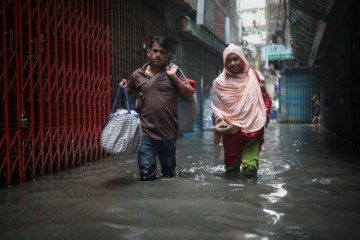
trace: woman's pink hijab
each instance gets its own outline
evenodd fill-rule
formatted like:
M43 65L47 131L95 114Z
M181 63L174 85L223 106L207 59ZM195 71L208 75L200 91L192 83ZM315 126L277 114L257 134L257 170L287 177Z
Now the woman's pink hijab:
M266 120L266 109L259 84L254 72L250 69L249 64L241 48L231 43L224 51L223 55L224 67L225 65L225 60L228 54L233 53L237 54L245 64L244 73L238 74L231 74L225 67L221 74L213 81L213 101L211 107L215 118L222 118L228 123L234 126L240 127L243 132L248 133L257 131L264 127Z

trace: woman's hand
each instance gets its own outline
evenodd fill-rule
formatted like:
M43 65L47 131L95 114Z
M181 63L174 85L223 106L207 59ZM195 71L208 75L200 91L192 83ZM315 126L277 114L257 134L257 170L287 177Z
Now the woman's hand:
M224 134L232 134L237 133L240 129L241 128L231 125L224 120L220 118L216 120L217 124L213 127L210 129L214 132Z

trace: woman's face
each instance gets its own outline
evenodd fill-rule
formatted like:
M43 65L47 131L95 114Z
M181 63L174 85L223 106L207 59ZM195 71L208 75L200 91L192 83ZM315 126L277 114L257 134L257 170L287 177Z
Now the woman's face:
M225 61L225 66L228 71L233 74L238 74L243 73L244 69L244 63L241 58L237 54L233 53L229 53L226 58Z

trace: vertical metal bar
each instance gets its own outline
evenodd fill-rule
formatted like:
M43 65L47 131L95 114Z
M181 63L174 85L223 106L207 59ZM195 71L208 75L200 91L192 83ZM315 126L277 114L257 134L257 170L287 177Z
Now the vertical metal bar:
M93 38L92 46L93 50L93 61L92 63L94 71L93 76L94 83L91 88L91 98L95 98L96 96L96 88L98 77L99 72L98 65L98 51L96 46L98 46L98 33L99 35L98 13L97 8L94 0L92 0L92 19L95 31L97 34ZM96 157L95 137L96 133L95 129L96 121L96 114L97 110L96 108L97 104L95 101L91 101L92 121L91 127L92 135L91 135L93 140L92 143L92 159L93 161Z
M89 109L88 114L89 124L89 128L90 150L90 160L94 160L92 159L93 153L93 131L92 126L93 128L92 117L92 107L91 94L92 90L91 87L92 73L90 69L93 69L93 66L91 65L93 56L91 56L91 50L92 44L91 40L92 38L90 29L94 29L93 22L92 8L90 10L90 5L94 7L94 3L95 2L91 1L88 6L88 14L87 16L89 20L88 29L88 37L87 41L88 45L88 54L87 58L88 64L88 90L87 88L88 96L87 95L88 99L89 106L88 104Z
M65 23L66 15L65 2L66 1L62 0L62 20L61 18L62 24L62 62L63 82L62 81L63 89L63 111L64 126L63 130L64 136L64 142L65 162L65 169L68 170L69 155L68 148L68 136L67 115L67 83L66 78L67 80L66 61L66 27Z
M120 14L116 14L118 11L119 5L119 1L111 1L111 5L110 9L108 3L108 9L111 17L110 21L112 32L112 36L111 40L115 43L110 47L111 60L112 66L111 64L110 75L107 84L107 89L105 90L104 103L104 107L103 111L105 116L104 115L102 121L102 125L104 123L108 113L110 112L110 107L108 103L111 101L111 90L110 92L111 84L111 78L117 78L119 72L121 68L120 65L121 60L117 53L118 53L119 49L120 48L115 46L121 46L121 42L119 36L119 31L117 27L117 24L121 23L121 19ZM103 150L101 154L105 154ZM109 21L108 24L109 26Z
M69 33L68 40L69 50L68 54L69 58L69 80L70 100L70 107L71 123L71 143L72 163L72 167L75 167L75 158L76 160L75 152L75 148L74 144L75 136L74 115L74 99L73 78L73 58L72 51L73 53L72 32L72 19L73 15L72 2L71 0L68 2L69 12L69 22L68 35Z
M91 54L90 50L91 42L90 43L91 38L90 34L90 29L92 29L91 23L90 12L90 5L89 1L85 1L87 2L86 11L87 24L86 35L86 43L85 43L87 47L86 60L87 71L86 74L86 80L89 84L86 85L86 88L84 88L84 99L86 99L86 103L84 105L84 119L87 130L88 147L87 152L89 153L87 159L91 158L91 152L92 148L91 139L91 124L90 119L91 115L87 109L90 104L89 102L88 95L90 90L91 82L91 73L90 68L91 70L90 61L90 54Z
M10 141L11 143L9 124L9 91L8 80L9 82L8 75L8 71L7 50L8 52L7 45L7 40L8 40L5 33L7 33L7 22L5 6L6 6L6 0L3 0L4 11L2 20L3 24L2 25L4 33L3 36L3 63L4 69L3 67L4 85L4 90L5 118L5 136L6 152L6 156L4 160L4 162L6 165L6 176L7 186L10 187L11 185L11 172L10 163L11 165L10 156Z
M86 46L85 59L85 64L87 69L86 76L86 80L84 81L88 82L91 81L91 73L90 68L91 70L90 61L90 40L91 36L90 29L92 29L90 21L91 21L90 16L90 2L85 0L86 4L86 12L84 13L86 17L87 21L87 23L84 42ZM91 157L91 151L92 147L91 140L91 133L89 116L91 116L87 113L89 112L88 108L90 104L89 101L88 96L90 89L91 84L87 84L86 88L83 88L83 96L86 102L84 104L83 111L84 109L83 115L84 113L84 123L86 124L86 128L87 148L88 146L87 151L88 155L87 159L88 161Z
M34 180L36 175L35 168L36 170L35 165L36 161L35 154L36 141L35 132L35 119L34 115L35 109L34 104L35 106L34 99L34 84L33 73L34 69L33 62L33 48L32 23L33 25L32 16L32 11L31 4L29 1L28 6L28 20L27 20L29 29L28 30L29 38L28 42L29 44L28 49L29 47L29 67L30 95L30 117L31 139L31 173L32 177Z
M52 85L51 76L52 75L51 70L51 47L50 43L51 43L50 33L51 29L50 30L51 21L49 13L50 9L49 2L49 0L47 0L45 9L46 19L46 56L45 62L47 69L47 89L48 113L47 111L48 117L48 122L47 129L48 141L49 149L48 147L49 161L49 170L51 174L53 171L53 155L52 151L53 146L52 135Z
M96 17L97 33L98 31L97 37L97 41L96 46L98 46L97 55L97 64L96 85L99 86L101 85L101 82L103 71L101 71L101 55L103 47L101 44L101 40L100 36L102 36L101 32L103 24L101 16L101 7L100 9L101 4L102 3L98 2L95 4L100 5L96 9ZM99 121L100 123L100 119L97 118L100 117L99 113L100 109L100 105L98 101L94 101L94 122L93 126L95 135L94 138L95 158L96 160L98 156L98 148L97 143L98 135L97 126ZM99 88L94 87L94 91L96 100L99 96Z
M55 69L55 80L56 102L55 100L56 108L56 129L55 133L56 137L56 153L55 153L57 161L57 167L58 173L61 169L61 159L60 148L61 144L60 143L61 139L60 130L60 99L59 78L59 61L58 56L59 58L58 49L58 21L57 16L58 4L57 0L54 0L54 36L55 52L54 50L55 55L54 59Z
M20 0L15 0L15 35L16 49L18 49L16 56L16 69L15 73L16 79L16 85L17 107L17 119L16 117L17 122L16 126L17 126L16 134L17 140L17 157L18 163L19 179L20 183L24 183L23 162L23 130L21 129L20 120L23 110L23 95L22 90L23 90L22 67L22 36L21 31L22 33L21 22L21 11ZM14 166L16 163L14 161Z
M110 55L111 57L110 50L111 45L110 32L110 25L109 18L108 14L110 13L109 2L109 0L106 0L106 7L105 11L106 19L106 61L106 69L105 71L107 83L106 86L106 91L103 91L103 98L104 100L108 99L107 100L103 106L102 115L102 121L104 121L107 116L107 113L110 112L110 89L111 85L110 66ZM100 143L101 139L99 139L98 144L98 148L102 149ZM99 129L101 133L102 129L100 125ZM101 122L102 126L103 122Z
M93 43L94 53L94 57L95 61L93 62L95 71L94 76L94 84L92 87L92 98L96 98L96 86L98 82L100 72L99 71L99 52L98 47L94 47L99 45L99 36L100 30L99 26L100 26L99 22L98 9L99 8L95 2L94 0L93 2L93 16L95 28L97 33ZM93 123L91 127L92 129L93 143L92 141L93 147L93 156L92 160L96 160L96 146L95 142L96 136L96 132L97 112L97 102L93 101L92 103L93 119Z
M82 24L80 36L81 36L81 40L80 41L82 46L81 51L81 62L82 66L81 77L82 81L81 88L78 95L82 95L81 102L81 109L79 109L79 111L83 117L83 125L82 132L83 130L84 151L84 158L85 163L87 162L88 158L88 142L89 140L87 127L86 122L86 102L87 102L85 98L86 92L86 86L88 85L86 79L87 75L85 71L86 67L85 62L85 51L86 47L85 38L85 24L83 24ZM85 23L84 10L85 9L84 0L81 0L81 23Z
M108 74L109 72L107 68L108 64L108 22L109 14L112 14L111 13L108 8L108 1L105 1L103 7L103 26L106 36L104 40L103 53L103 60L104 64L103 69L103 76L102 83L106 86L105 89L108 87ZM100 137L96 140L96 146L98 150L98 157L100 158L102 155L101 146L100 141L101 143L101 134L102 130L100 126L103 124L104 114L106 104L105 99L106 101L106 97L104 89L100 89L102 90L99 92L100 96L103 100L99 105L99 122L97 126L98 134L96 134Z
M75 8L74 10L76 14L75 15L75 68L76 80L75 78L76 84L76 106L77 112L76 110L77 117L76 128L77 138L78 164L81 165L83 160L82 157L82 137L83 139L81 128L81 118L80 120L81 114L80 116L81 103L80 86L80 82L81 78L79 64L79 43L80 45L79 38L79 26L78 21L79 23L79 16L78 1L76 1L75 4Z
M43 101L43 79L42 66L43 68L42 59L43 46L42 42L43 36L41 32L41 0L39 0L37 8L37 14L38 18L37 27L37 43L38 49L37 53L38 61L38 78L39 106L39 120L40 126L39 124L40 138L40 146L41 168L41 174L44 175L45 173L45 160L44 151L45 147L44 128L44 121L42 116L44 116L44 113L43 108L44 110Z

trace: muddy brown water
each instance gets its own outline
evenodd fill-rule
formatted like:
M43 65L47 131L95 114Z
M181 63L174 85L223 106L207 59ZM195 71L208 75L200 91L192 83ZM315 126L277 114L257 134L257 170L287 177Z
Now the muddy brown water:
M244 180L240 174L225 175L223 165L223 151L221 145L214 145L212 133L188 135L178 139L177 168L177 177L172 179L159 179L149 182L139 182L136 155L124 157L109 157L87 165L58 174L49 175L23 185L0 189L0 240L21 239L67 239L100 239L158 240L165 239L219 239L223 240L254 239L268 240L275 239L360 239L360 171L359 152L354 146L321 128L308 125L289 125L272 123L266 130L257 180Z

